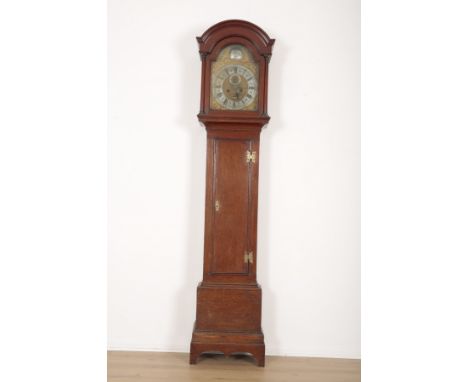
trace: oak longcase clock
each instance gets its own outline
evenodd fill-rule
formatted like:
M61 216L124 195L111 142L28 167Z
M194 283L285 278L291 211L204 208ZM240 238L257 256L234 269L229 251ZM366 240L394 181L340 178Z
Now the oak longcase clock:
M221 352L227 355L234 353L248 353L255 358L259 366L264 366L265 358L264 338L261 326L261 289L256 279L257 241L257 218L259 147L260 132L270 119L267 113L268 68L274 41L258 26L241 20L227 20L213 26L197 38L202 64L200 112L197 117L207 130L207 158L203 279L197 289L196 321L194 326L190 350L190 363L195 363L203 352Z

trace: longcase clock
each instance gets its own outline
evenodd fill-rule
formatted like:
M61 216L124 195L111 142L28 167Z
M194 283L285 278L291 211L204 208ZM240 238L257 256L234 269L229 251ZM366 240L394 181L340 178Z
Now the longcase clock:
M194 326L190 350L190 363L195 363L203 352L221 352L227 355L235 353L248 353L255 358L259 366L265 366L265 346L261 323L261 289L256 278L257 248L257 214L260 132L270 119L267 113L268 67L274 42L260 27L248 22L239 20L227 20L214 25L197 38L202 63L200 112L197 117L207 130L207 158L203 279L197 289L196 321Z

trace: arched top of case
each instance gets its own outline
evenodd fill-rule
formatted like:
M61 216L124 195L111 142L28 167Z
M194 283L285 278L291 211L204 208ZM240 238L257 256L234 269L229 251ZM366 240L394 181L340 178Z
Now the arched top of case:
M213 25L208 29L199 37L197 39L199 46L199 52L202 57L210 54L218 43L226 39L234 37L246 39L252 43L257 50L258 54L266 57L268 61L271 55L273 45L275 40L270 38L264 30L252 23L242 20L226 20Z

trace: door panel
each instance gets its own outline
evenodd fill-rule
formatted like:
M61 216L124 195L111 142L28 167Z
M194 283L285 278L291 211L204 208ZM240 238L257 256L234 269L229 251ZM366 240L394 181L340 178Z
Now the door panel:
M213 210L214 215L211 272L213 274L249 274L249 264L244 262L244 254L249 246L249 238L250 186L251 173L249 165L246 161L246 151L250 149L251 141L241 140L215 139L214 150L214 179L213 200L215 204Z

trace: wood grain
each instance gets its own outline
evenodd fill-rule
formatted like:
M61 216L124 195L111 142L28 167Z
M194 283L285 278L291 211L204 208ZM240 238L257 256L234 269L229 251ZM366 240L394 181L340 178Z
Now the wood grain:
M187 382L205 382L218 381L228 382L232 381L253 382L354 382L360 381L360 360L351 359L288 357L267 356L267 368L256 368L253 359L246 357L202 356L197 366L189 365L187 361L190 356L186 353L138 352L110 351L108 355L108 382Z

